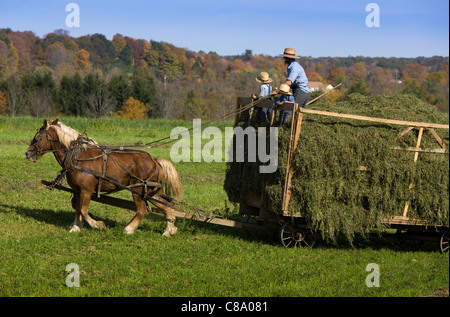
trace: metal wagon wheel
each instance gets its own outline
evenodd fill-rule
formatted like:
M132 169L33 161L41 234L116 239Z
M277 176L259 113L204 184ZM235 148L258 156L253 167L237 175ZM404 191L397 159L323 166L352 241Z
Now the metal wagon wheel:
M315 242L316 238L314 234L310 229L303 225L298 224L292 219L285 221L280 230L280 240L282 244L285 248L295 247L299 247L312 248Z
M439 242L439 248L441 253L444 254L448 253L449 251L449 229L447 229L441 234Z

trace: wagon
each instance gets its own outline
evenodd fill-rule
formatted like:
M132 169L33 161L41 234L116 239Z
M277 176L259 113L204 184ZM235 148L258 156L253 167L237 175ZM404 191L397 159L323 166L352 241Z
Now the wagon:
M449 129L448 125L377 118L350 114L336 113L302 108L295 104L286 104L282 107L277 108L272 100L266 100L259 103L249 110L249 123L253 116L254 108L272 108L274 112L270 124L274 123L275 113L279 110L290 110L294 112L291 125L288 152L288 159L286 167L281 207L277 209L269 203L263 193L252 190L246 191L242 190L232 201L239 204L239 213L248 217L256 218L259 223L267 227L272 223L281 222L278 238L284 247L313 247L315 240L315 234L308 225L300 210L288 211L289 203L293 193L291 186L294 170L294 154L298 144L301 140L300 135L304 115L319 116L327 116L380 123L405 126L405 130L400 133L399 138L403 136L414 129L419 129L416 147L405 149L396 146L391 150L401 150L414 152L414 163L418 160L419 152L428 152L438 155L448 154L445 144L434 129ZM402 214L393 217L384 219L383 223L386 227L397 230L395 234L386 233L385 236L392 236L401 239L411 239L421 241L437 241L441 253L447 253L449 249L449 223L428 223L422 220L408 217L409 201L406 200ZM424 129L428 129L436 140L440 147L436 149L422 149L420 145ZM250 98L239 97L236 104L236 113L240 113L239 109L252 102ZM245 167L240 171L241 182L246 183L247 177ZM237 114L234 121L236 126L238 119ZM367 167L361 166L359 169L363 170Z
M289 103L277 108L274 101L269 99L260 100L256 102L246 97L238 97L235 110L235 126L237 125L240 114L246 112L251 121L257 108L272 108L274 112L269 126L273 125L276 112L280 110L292 110L294 114L291 121L288 151L288 158L283 185L281 208L272 206L263 193L254 190L250 191L240 190L238 197L230 198L231 202L239 204L239 215L244 216L245 221L237 221L224 218L179 201L167 196L163 198L170 203L175 217L182 218L235 228L265 231L273 230L277 232L280 243L285 247L312 247L315 242L315 233L308 224L300 209L294 212L287 210L293 193L291 183L294 172L294 154L300 139L303 116L308 115L330 116L334 117L406 126L399 137L404 135L415 128L419 129L416 147L404 149L396 148L392 150L404 150L414 152L414 162L417 161L419 153L427 151L436 154L448 154L448 149L434 129L449 129L448 125L385 119L300 108L297 104ZM403 238L425 241L436 241L442 253L448 253L449 233L449 225L444 223L428 223L419 219L415 219L408 217L409 202L407 200L402 214L385 220L383 224L398 231L393 236ZM106 195L92 195L91 200L101 203L128 209L135 210L135 205L130 201ZM420 148L421 140L424 129L428 129L439 144L441 148L430 150ZM53 188L73 193L71 189L54 182L42 181L42 183ZM249 176L243 167L238 174L241 183L245 183ZM103 179L101 175L95 175ZM152 212L158 209L151 209Z

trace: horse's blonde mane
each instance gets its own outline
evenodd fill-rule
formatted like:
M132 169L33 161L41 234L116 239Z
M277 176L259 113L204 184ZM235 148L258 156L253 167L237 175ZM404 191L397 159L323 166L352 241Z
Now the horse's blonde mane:
M55 124L49 124L48 128L52 127L54 128L56 132L60 142L64 147L69 148L72 141L76 140L81 134L81 133L59 121ZM91 139L89 139L89 143L92 144L96 144L98 143ZM83 147L86 148L86 144L83 144Z

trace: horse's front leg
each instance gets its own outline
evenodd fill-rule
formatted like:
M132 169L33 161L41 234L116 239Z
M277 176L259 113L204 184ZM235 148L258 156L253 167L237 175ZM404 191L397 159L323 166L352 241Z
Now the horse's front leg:
M93 228L94 228L102 230L106 228L105 224L101 221L96 221L90 217L89 212L88 214L88 209L92 194L92 192L88 191L81 191L79 198L80 198L79 203L79 209L80 213L85 221Z

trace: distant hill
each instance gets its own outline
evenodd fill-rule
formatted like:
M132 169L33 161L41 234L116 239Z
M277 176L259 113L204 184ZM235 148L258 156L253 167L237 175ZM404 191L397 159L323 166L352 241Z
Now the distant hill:
M53 108L47 110L69 114L86 115L87 111L71 112L62 106L57 96L62 84L78 75L83 82L89 74L94 74L108 86L109 98L115 99L111 108L113 112L121 109L125 97L134 96L146 105L150 116L174 116L180 118L188 118L192 116L218 118L217 112L234 104L234 98L240 94L248 95L257 91L259 85L254 79L262 71L267 71L274 80L274 86L279 85L284 79L286 69L281 58L265 55L253 55L251 50L247 50L240 56L220 56L214 52L196 52L177 47L169 43L144 40L117 34L110 40L100 33L73 38L65 30L56 30L42 38L29 31L15 31L0 28L0 87L9 103L2 113L14 115L10 108L15 102L6 91L13 77L22 83L24 78L45 74L54 82L46 84L52 87L45 103L52 102ZM448 87L449 57L437 57L397 58L352 56L346 57L302 57L300 61L310 80L335 85L342 81L344 87L333 98L340 100L349 92L358 92L363 94L386 95L403 92L412 94L421 99L435 105L443 111L448 111L449 91ZM132 87L132 78L137 78L136 69L153 84L148 93L152 94L152 98L143 99L137 86ZM109 84L114 77L115 82L123 80L130 91L117 98L118 91ZM32 114L24 102L20 113ZM34 85L41 91L39 84L28 82L27 90ZM178 111L187 104L192 110Z

